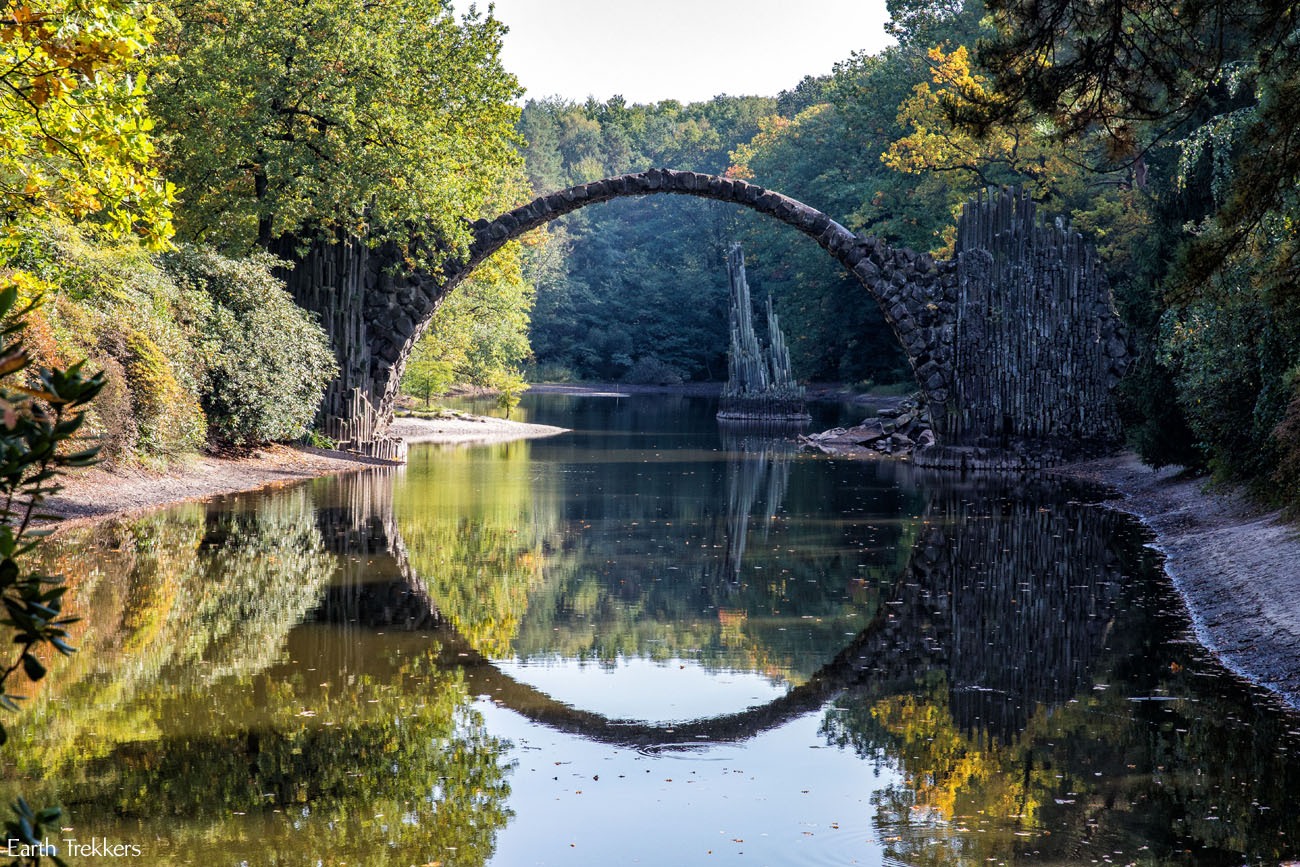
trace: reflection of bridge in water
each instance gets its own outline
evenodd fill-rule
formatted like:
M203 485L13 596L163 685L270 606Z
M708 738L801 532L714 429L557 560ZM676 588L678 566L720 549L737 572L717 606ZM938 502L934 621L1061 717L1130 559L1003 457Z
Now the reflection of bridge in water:
M1036 707L1060 705L1089 687L1093 666L1103 651L1122 587L1125 543L1120 532L1122 517L1102 508L1062 497L1050 483L1018 480L1001 484L986 478L965 486L935 476L919 540L870 623L809 679L768 704L706 719L657 723L615 719L566 704L504 672L457 633L411 565L391 506L392 475L378 472L340 478L339 505L320 509L317 517L324 539L341 564L341 579L329 587L314 616L320 621L372 629L425 631L438 637L440 665L462 670L471 694L483 695L547 728L614 745L669 749L748 739L815 710L846 690L879 697L906 692L929 672L945 674L954 721L963 729L1003 741L1020 732Z

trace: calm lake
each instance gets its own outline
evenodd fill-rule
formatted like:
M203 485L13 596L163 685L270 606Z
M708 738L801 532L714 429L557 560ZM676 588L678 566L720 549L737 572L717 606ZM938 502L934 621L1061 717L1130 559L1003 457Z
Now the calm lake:
M556 438L474 448L413 447L409 467L331 478L111 521L58 536L44 556L72 579L78 655L60 663L13 721L2 794L66 806L64 838L139 846L137 863L219 865L625 865L1276 864L1300 855L1300 722L1227 675L1192 641L1182 609L1137 526L1097 505L1098 491L1039 481L966 480L918 472L905 463L838 460L802 454L778 437L717 426L711 399L674 396L588 397L535 395L519 408L526 419L574 429Z

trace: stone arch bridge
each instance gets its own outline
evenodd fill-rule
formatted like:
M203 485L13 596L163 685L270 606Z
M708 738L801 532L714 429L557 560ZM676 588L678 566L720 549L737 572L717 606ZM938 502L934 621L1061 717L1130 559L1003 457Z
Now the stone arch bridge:
M321 413L327 432L356 449L381 457L401 456L383 434L395 404L406 359L442 300L481 263L510 241L576 209L618 198L666 193L695 196L744 206L776 219L809 236L856 277L866 295L843 303L876 303L904 351L930 414L938 446L918 453L916 462L930 466L1032 467L1115 443L1120 425L1109 393L1129 363L1126 336L1113 308L1107 281L1093 249L1065 225L1040 221L1029 197L1006 189L968 203L959 222L955 257L941 260L850 231L820 211L784 195L741 180L685 171L657 169L584 184L541 197L494 219L472 224L473 240L465 256L448 260L439 273L394 273L395 252L348 242L320 245L286 279L299 304L319 313L338 354L341 372L327 394Z

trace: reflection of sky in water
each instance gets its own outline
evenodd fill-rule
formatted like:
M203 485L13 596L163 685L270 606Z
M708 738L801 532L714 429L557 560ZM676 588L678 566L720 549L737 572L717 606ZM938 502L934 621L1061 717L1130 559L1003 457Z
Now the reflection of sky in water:
M586 662L569 658L552 658L500 661L495 664L501 671L518 681L529 685L563 703L610 718L652 722L691 720L737 712L775 699L785 694L786 689L757 672L709 669L692 660L673 659L662 662L647 659L622 657L611 663Z
M512 741L515 768L509 777L512 803L527 804L497 837L492 865L656 865L660 867L720 863L767 865L878 865L883 863L880 832L873 825L873 795L900 781L893 772L829 746L818 734L822 713L808 714L741 744L712 745L689 751L653 754L603 745L537 727L511 711L482 700L476 704L493 732Z

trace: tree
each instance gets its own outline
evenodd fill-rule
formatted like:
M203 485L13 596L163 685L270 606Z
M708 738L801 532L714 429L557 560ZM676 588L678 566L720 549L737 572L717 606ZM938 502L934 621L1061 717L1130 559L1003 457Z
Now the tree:
M660 364L695 379L718 377L725 372L726 322L725 249L735 232L736 210L691 197L653 196L637 201L621 200L575 213L554 224L545 269L538 268L539 257L531 256L527 273L539 287L531 337L541 371L612 380ZM529 101L519 125L530 141L525 153L529 177L538 193L586 181L665 165L721 175L728 163L728 151L757 133L759 119L773 111L774 99L724 96L687 106L671 100L651 105L630 105L620 98L580 105L559 100Z
M508 245L477 270L474 276L441 303L427 330L415 346L403 376L403 391L429 403L433 395L443 393L453 384L466 383L497 390L507 396L522 391L524 383L520 366L532 356L528 338L529 313L533 305L534 286L525 279L522 268L529 251L545 244L545 237L532 237L519 244Z
M1146 270L1147 286L1128 306L1142 316L1136 333L1149 349L1128 392L1151 403L1131 408L1145 443L1144 457L1160 462L1183 457L1214 466L1222 477L1250 481L1271 500L1300 498L1294 482L1300 444L1284 421L1300 410L1300 357L1291 338L1300 319L1295 277L1294 227L1300 216L1300 142L1293 133L1300 120L1300 45L1294 38L1297 5L1273 0L1242 5L1213 0L1184 4L1158 0L1113 0L1099 5L1068 0L1032 4L1018 0L996 0L989 5L999 25L999 35L981 46L980 56L996 80L996 96L957 115L976 128L1016 113L1047 112L1064 135L1100 134L1108 144L1108 157L1152 169L1148 180L1156 194L1156 224L1147 245L1163 247ZM1176 441L1172 450L1161 445L1158 427L1195 430L1200 455Z
M0 4L0 225L27 218L58 218L90 222L117 237L139 237L155 246L163 245L170 233L171 187L160 180L154 162L153 123L146 110L146 82L140 58L152 40L156 21L145 4L124 0L66 0L3 0Z
M1056 182L1075 171L1061 147L1052 147L1042 129L1026 124L1000 126L979 137L949 122L944 106L959 98L987 99L989 80L972 69L967 48L963 44L946 51L942 45L933 47L926 53L931 65L931 82L922 82L914 87L912 96L899 105L898 121L909 133L894 141L882 156L882 161L891 168L905 172L959 172L968 174L983 186L1005 183L1009 173L1039 186Z
M1213 208L1213 219L1185 250L1181 289L1191 291L1245 244L1271 211L1280 208L1300 178L1300 144L1290 132L1300 120L1300 45L1292 38L1298 10L1294 3L1278 0L1241 4L1210 0L1186 4L1163 0L1110 0L1100 5L1072 0L1031 3L1026 0L991 0L989 4L999 35L980 44L980 61L993 72L995 86L985 100L974 99L953 115L980 131L1008 117L1048 116L1066 137L1099 131L1107 138L1109 158L1132 161L1160 142L1172 139L1203 143L1211 137L1230 150L1236 171Z
M438 243L463 247L469 242L465 219L479 216L503 173L515 164L516 79L502 68L499 58L503 25L472 10L460 21L442 0L307 0L289 5L240 0L199 0L174 6L160 28L155 105L162 121L168 170L185 191L179 231L188 239L208 241L237 254L287 235L310 241L314 236L366 238L371 244L392 239L409 252L423 250L422 264L436 265Z

